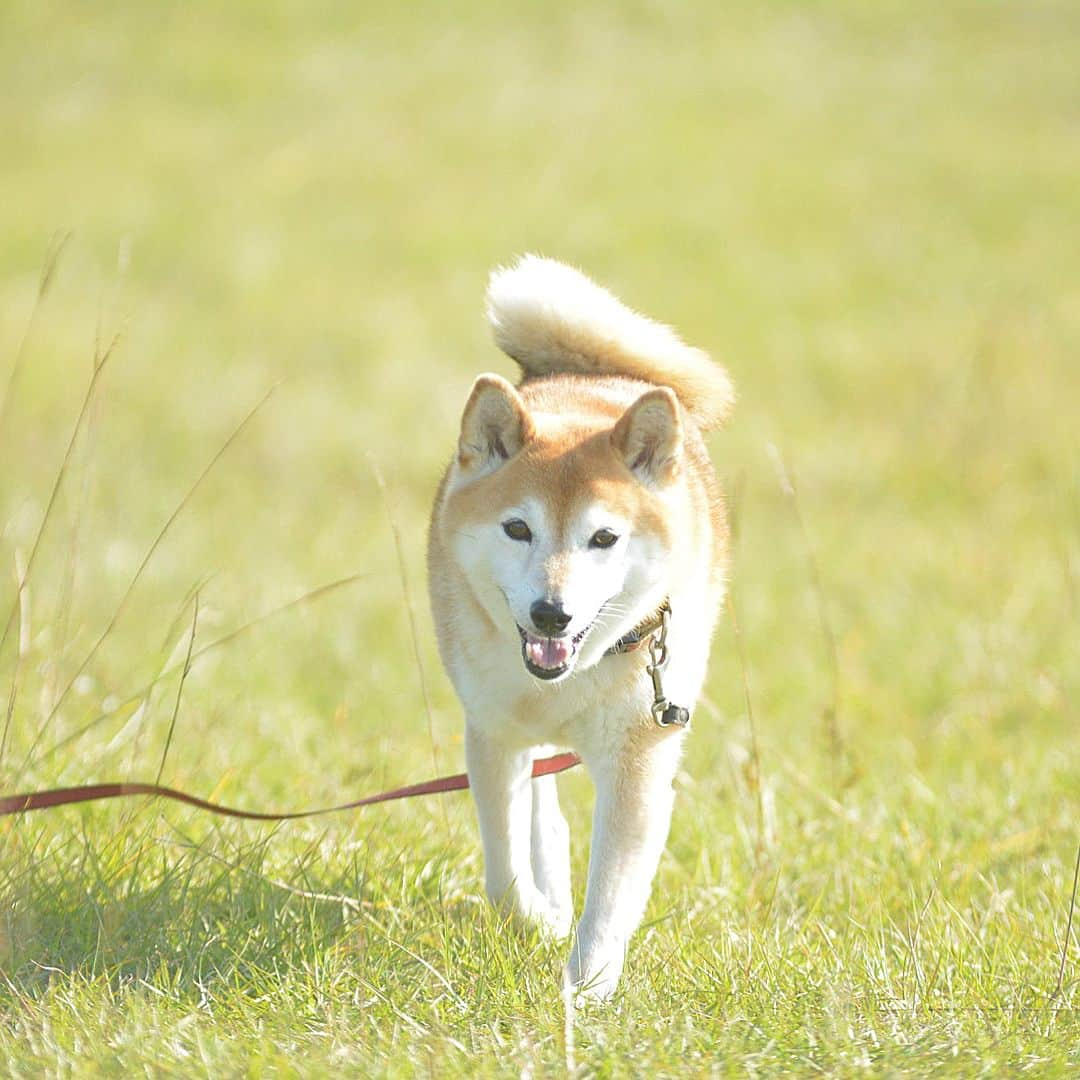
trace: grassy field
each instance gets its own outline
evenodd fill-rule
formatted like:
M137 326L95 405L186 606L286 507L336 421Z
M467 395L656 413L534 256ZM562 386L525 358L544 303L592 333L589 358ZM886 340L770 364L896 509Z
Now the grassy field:
M176 806L134 800L0 821L0 1052L5 1075L548 1075L815 1073L1074 1075L1080 1064L1080 914L1066 940L1080 809L1080 9L1072 2L826 4L73 4L8 0L0 9L0 616L9 626L0 655L0 791L122 777L154 779L250 808L317 806L462 767L461 715L437 660L424 592L425 516L472 376L513 367L490 346L480 307L488 268L528 249L573 261L729 364L741 394L736 420L711 445L738 515L733 621L722 623L652 902L616 1002L566 1019L557 981L563 950L503 927L482 900L478 841L468 796L456 795L276 827L225 822ZM564 778L579 890L587 861L590 783L578 773Z

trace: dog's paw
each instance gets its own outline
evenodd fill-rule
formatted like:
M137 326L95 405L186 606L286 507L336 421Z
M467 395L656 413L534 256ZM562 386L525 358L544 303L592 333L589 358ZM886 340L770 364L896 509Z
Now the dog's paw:
M582 1004L607 1002L613 997L619 982L619 976L609 977L602 973L593 977L571 984L576 1001Z
M554 906L549 903L550 917L548 932L557 940L564 940L570 936L573 926L573 911L571 906Z
M493 898L496 907L505 915L509 915L521 926L538 931L557 940L565 939L571 932L573 920L572 909L553 906L542 892L535 887L526 889L516 885L497 899Z
M598 947L588 948L579 938L575 943L566 967L565 976L577 997L589 1001L607 1001L612 997L618 985L623 967L625 952L621 946Z
M517 906L517 910L525 923L538 929L546 935L561 941L570 935L573 919L572 910L554 906L538 889L526 898L522 897L523 903Z

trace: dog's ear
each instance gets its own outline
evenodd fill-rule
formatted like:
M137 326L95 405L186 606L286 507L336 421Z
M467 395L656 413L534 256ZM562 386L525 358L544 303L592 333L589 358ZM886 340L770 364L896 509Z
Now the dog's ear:
M673 391L665 387L658 387L640 396L615 425L611 437L614 448L628 468L647 486L663 486L673 481L678 474L683 452L683 435L678 403Z
M462 471L472 476L478 476L495 471L516 454L533 435L533 425L521 396L507 380L495 374L485 374L477 378L465 406L462 418L458 449L458 462Z

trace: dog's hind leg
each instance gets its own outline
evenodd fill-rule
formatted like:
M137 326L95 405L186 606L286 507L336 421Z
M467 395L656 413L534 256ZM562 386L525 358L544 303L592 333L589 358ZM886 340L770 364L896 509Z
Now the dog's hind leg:
M570 869L569 828L560 808L556 780L553 775L533 779L532 833L531 863L536 886L542 892L558 919L560 936L569 933L573 915Z
M516 749L467 723L465 745L468 776L476 807L484 855L486 891L492 902L501 909L515 914L524 920L558 936L565 936L569 929L569 917L555 910L537 884L532 865L533 829L533 782L531 778L532 754L529 749Z

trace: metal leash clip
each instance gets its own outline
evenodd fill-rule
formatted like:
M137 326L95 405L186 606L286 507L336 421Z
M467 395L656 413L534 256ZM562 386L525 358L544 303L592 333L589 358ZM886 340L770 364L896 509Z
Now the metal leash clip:
M654 720L661 727L675 726L684 727L689 723L690 717L689 710L669 702L664 692L662 681L662 675L669 662L669 651L667 645L667 639L670 617L670 607L666 606L661 611L661 625L657 632L650 638L648 645L651 662L646 669L652 681L654 697L651 709Z

